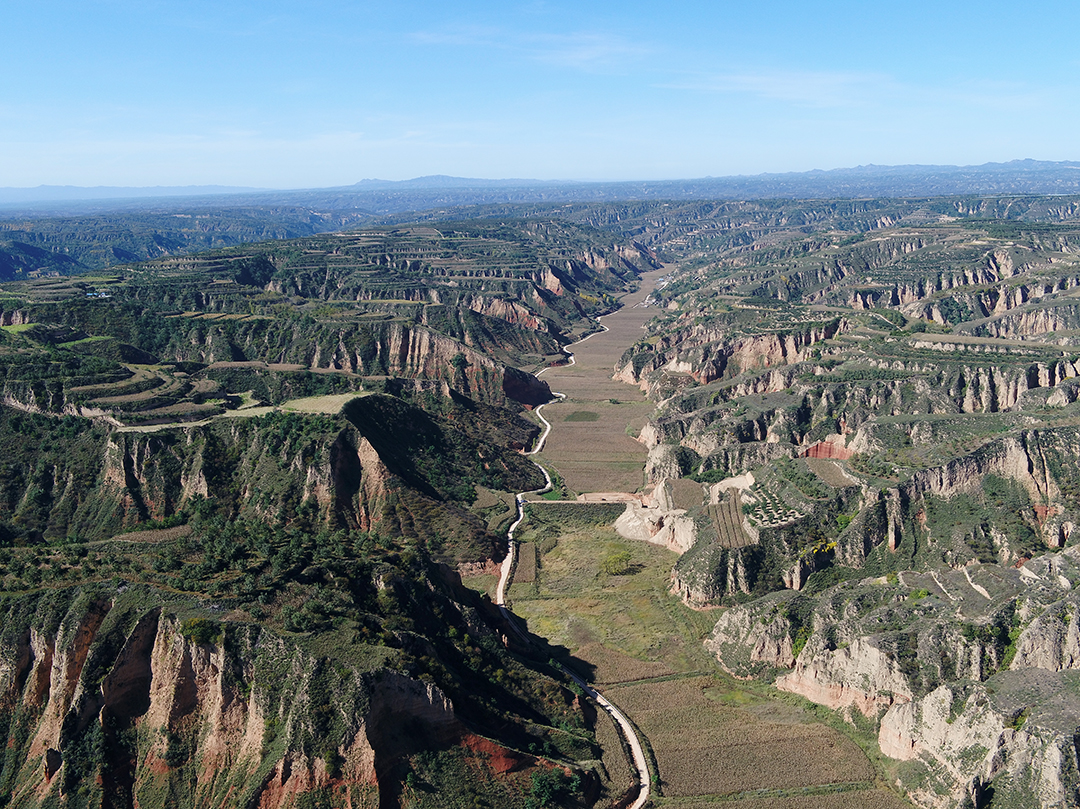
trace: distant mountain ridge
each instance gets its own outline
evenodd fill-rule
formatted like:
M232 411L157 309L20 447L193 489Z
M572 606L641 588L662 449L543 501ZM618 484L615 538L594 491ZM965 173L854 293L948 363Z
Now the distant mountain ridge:
M0 187L0 204L9 203L70 201L85 200L148 198L243 194L266 191L260 188L212 185L132 187L112 186L85 187L68 185L40 185L32 188L12 187Z
M220 186L152 187L148 188L49 186L33 188L0 188L0 205L7 207L22 204L33 206L100 200L136 201L167 197L199 197L216 206L234 202L249 205L284 204L325 206L335 210L361 208L377 215L436 207L514 202L609 201L636 199L799 199L938 196L977 194L1080 194L1080 162L1023 160L968 166L936 165L869 165L823 170L667 180L602 182L562 180L465 178L436 174L404 180L364 179L352 185L314 189L274 190Z
M429 175L406 180L396 181L376 179L363 179L351 187L363 191L393 189L437 189L460 188L521 188L575 184L573 181L522 179L496 179L464 178L445 175Z

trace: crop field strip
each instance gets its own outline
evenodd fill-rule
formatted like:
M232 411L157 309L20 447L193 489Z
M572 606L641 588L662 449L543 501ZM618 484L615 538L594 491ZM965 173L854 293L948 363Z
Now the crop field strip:
M727 491L721 503L709 505L709 511L721 548L734 549L744 547L754 542L744 529L742 523L743 518L738 490Z
M827 726L789 716L783 721L764 721L745 709L725 705L709 694L723 687L719 679L709 676L644 683L624 683L609 687L612 698L618 701L648 737L663 779L662 792L666 796L728 795L763 789L789 789L847 783L864 788L875 780L876 773L863 752L855 744Z
M567 399L544 409L547 416L557 427L548 438L539 459L556 467L572 491L637 491L642 485L642 474L647 450L627 434L627 424L643 425L652 407L640 392L631 386L611 379L612 369L627 345L640 338L642 325L654 314L652 310L634 306L648 296L646 291L664 271L660 270L644 276L641 291L623 298L623 308L602 320L609 331L597 333L571 348L575 356L575 365L550 368L542 377L553 390L567 394ZM597 421L567 421L567 417L581 411L598 413Z
M910 809L910 805L891 792L879 789L872 790L868 787L855 784L838 784L812 788L781 790L761 790L718 796L705 800L698 797L685 799L675 798L665 798L657 801L657 806L675 809L720 809L728 805L740 809Z

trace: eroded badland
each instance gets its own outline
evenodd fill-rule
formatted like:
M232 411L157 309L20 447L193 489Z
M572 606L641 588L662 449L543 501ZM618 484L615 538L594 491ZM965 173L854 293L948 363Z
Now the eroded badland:
M379 227L160 258L71 276L19 271L0 285L0 736L6 739L0 802L12 806L627 807L642 793L618 730L562 667L572 668L627 715L648 756L650 805L663 807L1080 807L1080 634L1078 612L1080 487L1080 201L1071 197L983 197L909 200L607 203L513 208L512 215ZM507 617L492 600L519 494L525 493Z

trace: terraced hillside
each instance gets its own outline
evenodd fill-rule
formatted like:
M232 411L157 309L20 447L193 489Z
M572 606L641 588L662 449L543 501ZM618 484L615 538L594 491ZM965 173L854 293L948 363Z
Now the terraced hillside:
M265 244L131 266L110 274L6 283L0 293L0 735L0 806L333 806L476 805L526 807L553 800L580 809L615 800L623 789L604 774L595 714L543 660L506 650L504 618L459 577L496 566L506 553L505 514L514 492L540 488L544 476L522 453L539 434L521 411L550 398L549 388L526 370L563 360L562 344L589 328L652 260L648 253L577 226L536 222L372 231Z
M48 215L7 211L0 215L0 282L55 275L69 275L173 255L187 254L228 246L266 240L296 238L358 225L371 219L371 215L355 209L330 212L290 203L267 206L236 205L223 207L221 197L215 201L205 200L203 206L186 199L179 208L149 201L140 207L108 202L89 203L83 207L105 211L76 215L59 205L61 212Z
M288 397L359 390L365 378L400 377L438 382L485 401L537 404L550 398L546 387L518 368L535 369L561 357L561 345L588 325L587 317L614 307L612 294L626 288L653 261L648 254L575 226L534 222L526 225L474 224L435 229L379 230L269 244L135 266L120 274L79 280L49 279L6 286L0 296L8 401L30 408L111 418L125 424L198 420L239 409L245 396L275 406ZM63 359L30 372L35 350Z
M922 206L924 216L854 228L835 218L799 233L768 226L744 243L697 244L698 258L683 265L653 297L664 312L619 362L617 377L641 386L658 405L640 438L651 449L646 473L658 487L673 479L694 478L709 492L698 507L670 515L693 537L673 571L675 589L692 605L732 605L717 626L712 649L734 674L766 676L781 687L871 722L907 793L922 806L955 806L965 797L977 806L1075 806L1076 756L1070 742L1080 725L1072 679L1044 676L1078 666L1054 652L1062 640L1044 617L1070 608L1078 535L1080 325L1076 294L1080 278L1080 223L967 220L969 202L947 199ZM1021 207L1046 218L1075 216L1072 200L1024 200ZM1007 686L1009 696L977 731L982 702L965 698ZM1015 761L1058 761L1033 781ZM953 695L950 709L934 715L942 689ZM1054 720L1041 713L1048 699L1064 707ZM1000 210L1000 200L975 205L980 214Z

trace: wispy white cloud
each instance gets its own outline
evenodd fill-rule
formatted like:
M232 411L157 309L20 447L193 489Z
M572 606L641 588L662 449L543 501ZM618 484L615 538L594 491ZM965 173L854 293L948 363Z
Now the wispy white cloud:
M765 100L781 102L809 109L858 109L907 110L908 114L931 110L959 111L1028 110L1041 108L1053 99L1055 89L1018 82L989 81L976 79L959 82L904 79L886 73L800 70L758 70L692 74L673 81L655 85L661 88L711 94L742 95Z
M629 61L637 61L653 51L649 46L629 40L619 35L603 32L538 33L515 31L503 28L476 26L456 26L439 30L414 32L411 37L414 42L424 45L439 45L478 48L516 53L528 59L566 68L589 71L609 70Z
M782 70L720 73L693 77L661 85L665 88L720 94L744 94L769 100L788 102L809 107L838 107L862 105L869 99L887 94L895 89L895 82L886 75L867 73Z

